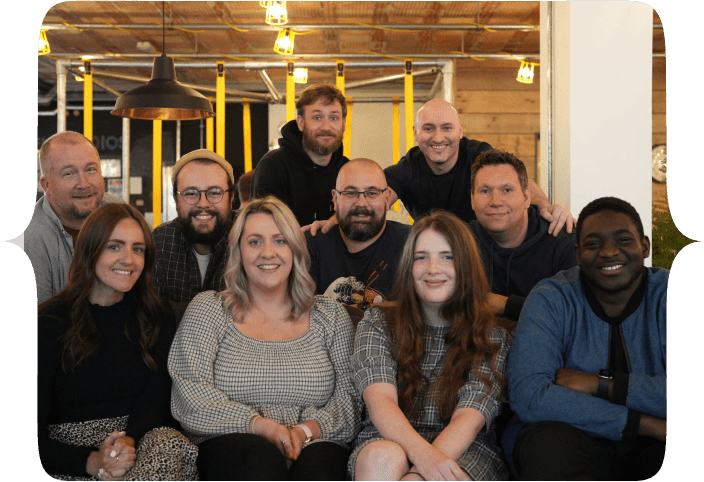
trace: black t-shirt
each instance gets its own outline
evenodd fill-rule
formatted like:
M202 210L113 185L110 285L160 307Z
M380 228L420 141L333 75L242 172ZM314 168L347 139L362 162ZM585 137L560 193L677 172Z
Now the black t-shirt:
M388 184L395 192L413 218L417 219L434 208L448 210L468 223L477 218L471 207L471 166L478 155L493 148L487 143L469 139L465 137L460 140L458 160L454 167L447 173L440 175L435 175L428 165L424 155L416 145L396 164L388 167L384 170Z
M326 234L319 233L315 237L306 232L306 240L311 259L311 275L316 282L316 294L325 294L344 304L355 304L363 301L378 302L387 300L393 285L397 266L400 255L411 228L411 226L387 220L384 232L372 245L357 253L349 253L337 225Z

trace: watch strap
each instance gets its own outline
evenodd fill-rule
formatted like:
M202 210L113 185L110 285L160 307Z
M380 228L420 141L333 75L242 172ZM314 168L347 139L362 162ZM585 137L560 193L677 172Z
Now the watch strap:
M609 385L612 379L598 375L599 380L597 390L597 397L608 400L608 391Z
M298 425L294 425L294 427L298 427L302 429L306 436L306 441L305 439L304 444L309 442L313 440L313 434L310 428L308 427L304 424L296 424Z

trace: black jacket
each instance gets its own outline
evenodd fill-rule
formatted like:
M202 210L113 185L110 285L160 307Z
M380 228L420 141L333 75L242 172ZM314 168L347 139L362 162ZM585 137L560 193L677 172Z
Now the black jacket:
M320 166L314 163L302 147L302 134L294 119L283 126L281 133L283 137L278 140L280 148L269 151L257 164L251 187L250 195L251 199L274 195L290 207L301 226L310 224L316 220L326 220L334 214L332 199L332 192L336 184L336 179L340 169L349 159L344 156L342 146L333 154L328 166Z

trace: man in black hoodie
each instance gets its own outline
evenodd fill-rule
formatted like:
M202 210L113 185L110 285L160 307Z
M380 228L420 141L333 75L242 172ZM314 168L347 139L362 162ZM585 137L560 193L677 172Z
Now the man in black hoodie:
M345 96L332 84L315 84L305 89L296 103L297 117L282 127L279 148L270 151L264 155L257 165L251 187L251 198L259 198L274 195L287 204L293 212L301 226L309 225L316 220L327 220L335 213L330 192L334 189L339 169L350 160L343 155L342 139L345 128L345 121L347 112Z
M481 250L485 269L492 290L491 301L496 314L516 320L528 294L537 283L577 264L575 253L576 238L574 234L568 234L564 226L556 235L547 233L550 223L539 215L537 206L531 204L531 196L525 164L512 154L499 150L488 150L478 156L471 169L471 205L478 218L470 223L470 227Z

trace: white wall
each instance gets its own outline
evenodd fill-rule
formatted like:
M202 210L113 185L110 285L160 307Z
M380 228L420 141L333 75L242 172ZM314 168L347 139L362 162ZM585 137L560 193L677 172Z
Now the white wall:
M651 236L652 223L651 150L652 128L652 48L653 9L646 4L634 2L556 2L553 10L554 26L553 46L554 54L553 76L554 128L553 172L555 183L555 201L568 207L575 216L589 201L604 196L616 196L634 204L642 219L646 235ZM547 50L541 44L541 67L548 67ZM544 1L541 5L541 29L547 30L545 10ZM541 139L547 139L547 124L541 116ZM541 102L545 104L547 83L541 86ZM542 158L546 159L547 146L543 146Z

